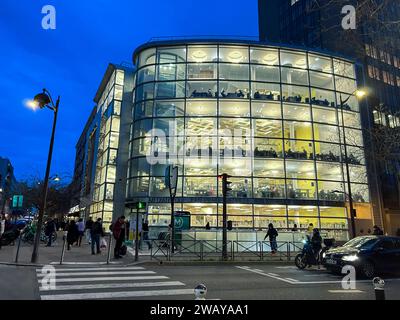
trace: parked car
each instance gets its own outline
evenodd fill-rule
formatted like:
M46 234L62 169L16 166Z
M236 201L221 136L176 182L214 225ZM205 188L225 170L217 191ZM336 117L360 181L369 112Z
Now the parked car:
M393 272L398 272L400 269L400 237L380 236L375 236L374 235L357 237L349 241L342 246L326 251L323 257L323 264L328 270L336 273L340 273L344 265L351 265L355 267L357 272L368 278L371 278L378 273Z

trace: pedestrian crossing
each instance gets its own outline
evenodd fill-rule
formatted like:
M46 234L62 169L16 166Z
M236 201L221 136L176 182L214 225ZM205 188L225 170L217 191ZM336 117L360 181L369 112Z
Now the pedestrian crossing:
M155 272L140 266L118 267L74 267L59 267L51 266L36 270L40 299L43 300L76 300L109 299L144 299L154 297L165 297L168 299L174 296L179 296L179 298L194 299L194 289L186 286L183 282L170 279L168 276L160 275Z

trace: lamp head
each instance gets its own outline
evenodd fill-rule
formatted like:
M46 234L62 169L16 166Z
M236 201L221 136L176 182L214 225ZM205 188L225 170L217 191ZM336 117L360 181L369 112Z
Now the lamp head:
M362 98L366 96L367 94L368 93L364 90L360 89L361 90L357 90L355 94L356 94L357 98L361 99Z
M43 90L43 92L38 94L35 96L33 101L37 104L38 107L42 109L43 108L51 102L49 97Z

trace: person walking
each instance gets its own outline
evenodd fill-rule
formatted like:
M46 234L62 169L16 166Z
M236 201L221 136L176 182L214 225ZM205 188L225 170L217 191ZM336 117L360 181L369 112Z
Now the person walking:
M278 235L278 233L276 229L274 227L272 223L269 223L268 228L267 234L265 235L264 240L268 237L269 237L270 244L271 248L271 253L274 254L276 253L277 249L277 243L276 239Z
M54 220L50 218L48 218L45 228L45 235L47 236L48 240L46 247L51 247L52 240L52 236L55 231L56 233L56 224Z
M101 218L98 218L92 225L90 229L91 245L91 249L92 255L95 255L95 245L96 247L96 253L99 254L101 253L100 246L100 237L104 236L104 232Z
M67 230L67 250L70 250L71 245L77 241L79 233L78 228L74 220L71 220L68 225Z
M81 246L82 238L84 234L85 228L85 223L84 223L82 218L80 218L77 223L78 233L77 246Z
M143 241L148 244L148 249L149 251L152 247L151 241L149 239L149 231L148 220L145 220L142 225Z
M91 230L93 226L94 222L92 218L93 217L88 217L90 218L86 221L85 225L86 239L88 244L92 243L91 242Z
M117 221L113 224L112 229L113 235L116 242L114 250L114 259L119 259L123 257L120 255L120 251L124 241L125 241L126 228L125 217L126 216L122 216L117 219Z

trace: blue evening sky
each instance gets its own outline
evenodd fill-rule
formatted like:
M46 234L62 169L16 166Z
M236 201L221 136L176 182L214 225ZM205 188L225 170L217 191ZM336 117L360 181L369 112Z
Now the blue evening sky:
M234 0L205 0L199 1L185 0L92 0L0 0L0 156L9 158L13 164L17 179L43 178L46 164L52 121L52 112L45 110L35 112L23 106L24 99L31 98L45 87L50 90L53 96L61 95L61 101L51 173L67 177L73 174L75 154L75 145L94 104L93 98L109 62L120 63L126 61L131 62L132 51L139 45L148 41L151 37L166 36L212 35L258 36L257 0L244 1ZM56 30L43 30L41 24L43 15L41 11L44 5L55 5L57 15Z

